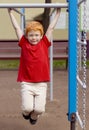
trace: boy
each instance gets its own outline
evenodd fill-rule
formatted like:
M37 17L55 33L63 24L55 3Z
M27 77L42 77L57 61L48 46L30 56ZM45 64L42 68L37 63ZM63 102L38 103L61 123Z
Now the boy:
M51 40L52 32L58 20L60 14L60 10L62 9L57 9L56 12L55 16L53 20L50 24L47 30L45 36L44 34L43 27L40 22L35 21L29 22L25 30L25 35L24 35L15 18L12 12L14 11L10 9L8 9L9 15L16 33L19 40L19 44L18 44L21 48L20 66L19 67L17 82L18 80L21 84L22 105L22 114L25 119L30 121L30 122L33 126L37 121L38 117L44 112L45 112L46 97L47 89L47 83L50 79L49 74L49 64L48 53L48 49L51 44Z

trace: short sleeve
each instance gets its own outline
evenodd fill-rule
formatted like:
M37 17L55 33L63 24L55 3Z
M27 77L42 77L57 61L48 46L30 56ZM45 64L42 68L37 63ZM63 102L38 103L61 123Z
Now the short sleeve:
M45 43L47 47L51 46L51 42L49 42L48 37L47 39L46 35L44 35L43 40Z
M21 48L26 39L24 35L23 35L20 40L18 44Z

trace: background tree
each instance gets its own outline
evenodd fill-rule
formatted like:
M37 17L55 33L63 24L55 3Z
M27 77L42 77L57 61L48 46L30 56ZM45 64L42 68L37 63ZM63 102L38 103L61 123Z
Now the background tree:
M45 33L47 29L50 21L50 17L49 16L50 12L50 8L44 8L43 18L42 23L44 27L44 31ZM45 3L51 3L51 0L45 0Z

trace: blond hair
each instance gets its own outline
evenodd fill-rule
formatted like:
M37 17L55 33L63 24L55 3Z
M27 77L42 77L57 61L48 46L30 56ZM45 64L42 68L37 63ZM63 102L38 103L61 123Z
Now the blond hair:
M28 32L33 31L31 30L38 31L39 30L42 36L44 33L43 27L41 23L37 21L32 21L28 23L25 30L26 37L28 33Z

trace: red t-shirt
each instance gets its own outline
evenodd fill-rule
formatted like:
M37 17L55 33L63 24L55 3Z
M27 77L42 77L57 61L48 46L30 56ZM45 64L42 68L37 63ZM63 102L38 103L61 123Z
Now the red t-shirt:
M19 68L17 81L23 82L21 81L30 82L44 82L49 81L50 77L49 79L49 63L48 52L48 48L51 44L48 40L46 36L44 36L38 44L34 45L30 44L26 38L24 37L26 36L22 36L21 41L20 39L19 45L21 48L21 53L20 64Z

